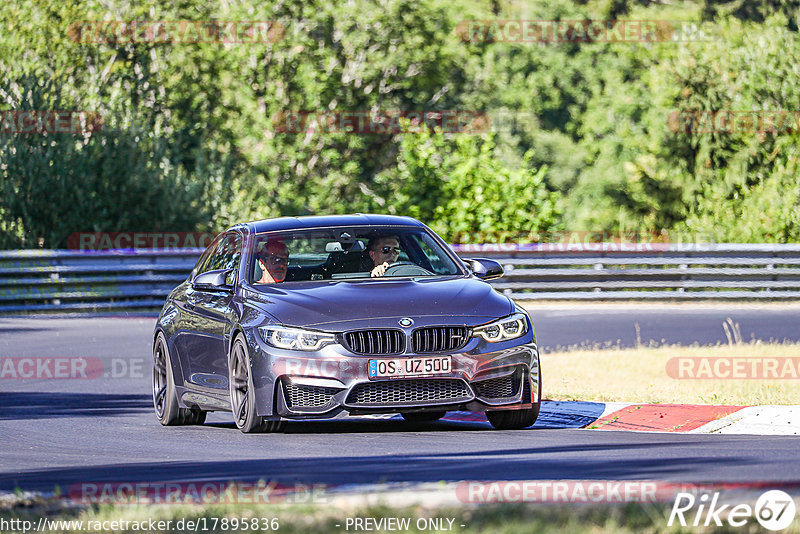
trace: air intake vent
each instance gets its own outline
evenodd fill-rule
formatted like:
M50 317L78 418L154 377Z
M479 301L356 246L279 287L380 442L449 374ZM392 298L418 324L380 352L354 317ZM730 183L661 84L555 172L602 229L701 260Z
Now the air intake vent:
M472 396L465 382L459 379L410 379L356 384L348 396L346 403L352 406L367 407L407 406L435 403L442 404L464 402L471 400Z
M412 337L412 343L413 351L417 353L426 353L449 352L457 351L467 344L468 340L468 331L466 327L460 326L436 326L430 327L420 328L414 331Z
M377 355L399 354L404 352L405 344L405 335L401 330L388 329L386 330L369 330L351 331L345 333L345 341L350 350L356 354Z
M507 376L475 382L472 384L479 397L491 399L514 397L519 393L519 385L520 371Z
M530 378L530 371L523 371L523 391L521 399L523 403L528 403L532 402L532 396Z
M326 387L284 382L285 396L287 407L291 409L304 408L320 408L326 406L330 401L334 394L341 390L333 387Z

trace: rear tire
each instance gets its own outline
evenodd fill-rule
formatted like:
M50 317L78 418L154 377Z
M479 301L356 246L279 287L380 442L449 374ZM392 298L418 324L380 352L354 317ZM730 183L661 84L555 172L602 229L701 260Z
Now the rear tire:
M401 414L405 421L410 422L416 423L425 422L432 422L441 419L447 413L444 411L438 411L434 412L411 412L401 413Z
M202 425L205 421L207 412L196 409L179 408L170 356L163 332L159 332L154 342L153 355L153 367L152 376L154 409L156 416L162 425L167 426L192 425Z
M236 426L244 433L282 432L285 426L285 421L279 420L270 420L265 417L256 415L256 402L248 349L241 336L237 336L232 346L229 361L229 380L231 408Z
M491 425L498 430L511 430L524 429L534 425L540 412L541 404L541 370L539 369L538 391L537 400L532 407L527 409L513 410L485 411L485 413Z

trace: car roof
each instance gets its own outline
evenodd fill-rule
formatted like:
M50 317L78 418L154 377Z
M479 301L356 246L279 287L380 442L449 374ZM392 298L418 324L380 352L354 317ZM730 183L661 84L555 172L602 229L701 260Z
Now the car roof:
M305 216L299 217L281 217L250 222L246 224L252 232L258 233L276 231L298 229L308 229L322 227L355 226L408 226L425 227L421 222L411 217L376 214L352 214L346 215Z

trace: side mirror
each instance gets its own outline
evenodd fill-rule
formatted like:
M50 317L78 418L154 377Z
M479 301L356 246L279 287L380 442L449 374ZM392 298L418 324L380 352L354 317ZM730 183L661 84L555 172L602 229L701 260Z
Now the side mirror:
M483 280L489 280L502 277L504 273L503 267L497 262L493 260L482 258L475 258L471 259L464 259L464 261L474 275Z
M235 271L232 269L224 269L222 270L214 270L206 272L196 276L192 283L192 288L200 290L229 291L233 289L227 282L228 277Z

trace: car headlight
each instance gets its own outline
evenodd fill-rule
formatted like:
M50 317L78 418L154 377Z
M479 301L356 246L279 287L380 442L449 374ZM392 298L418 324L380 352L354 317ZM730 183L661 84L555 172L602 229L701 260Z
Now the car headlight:
M473 328L474 335L478 336L489 342L498 342L518 338L526 334L528 330L526 316L521 313L516 313L488 324Z
M308 351L315 351L329 344L335 343L335 335L329 333L269 325L271 326L258 327L264 340L269 345L282 349Z

